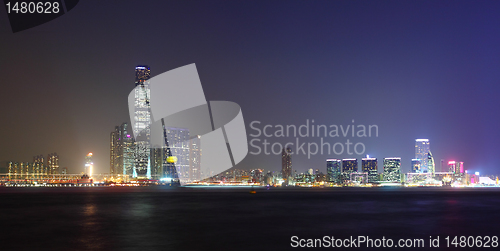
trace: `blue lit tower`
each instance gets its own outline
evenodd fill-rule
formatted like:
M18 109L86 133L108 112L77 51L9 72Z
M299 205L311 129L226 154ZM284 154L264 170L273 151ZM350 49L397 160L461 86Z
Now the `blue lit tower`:
M427 173L428 171L428 154L430 150L430 146L429 141L428 139L416 139L415 142L415 159L420 159L421 161L420 169L422 173Z

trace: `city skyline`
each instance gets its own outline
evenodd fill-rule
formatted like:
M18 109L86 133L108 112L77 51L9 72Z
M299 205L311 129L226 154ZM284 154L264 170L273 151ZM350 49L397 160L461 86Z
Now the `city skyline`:
M386 156L401 156L403 172L410 171L414 139L430 139L437 170L451 160L464 162L467 169L492 174L499 172L496 157L500 133L495 127L500 121L495 114L500 104L494 95L499 89L495 55L499 52L500 33L492 24L498 23L499 2L457 2L449 5L447 1L406 3L389 1L351 3L346 1L285 4L278 1L265 4L252 2L225 3L225 10L217 8L217 4L198 2L168 2L145 5L129 2L117 6L104 2L97 11L91 3L82 3L62 17L38 27L12 34L6 18L0 25L3 52L1 73L7 95L1 99L0 112L5 119L2 128L6 133L0 152L0 161L31 162L34 155L58 152L60 169L68 167L68 173L78 173L83 167L85 154L93 152L96 172L109 173L109 134L116 126L128 121L126 96L133 89L131 69L138 65L150 65L155 75L191 63L196 63L209 100L230 100L239 104L245 113L246 126L250 121L260 121L264 124L300 124L308 119L323 124L351 124L352 119L361 124L375 124L379 126L379 137L363 139L367 150L360 156L341 155L294 156L294 167L302 171L323 167L325 158L360 158L367 154L381 160ZM236 168L280 170L279 156L248 156ZM152 14L145 17L142 25L132 18L136 12ZM141 36L129 36L139 31L149 35L147 46ZM270 9L283 9L279 12L261 11ZM284 138L276 138L276 142L284 142ZM88 15L95 17L89 22Z

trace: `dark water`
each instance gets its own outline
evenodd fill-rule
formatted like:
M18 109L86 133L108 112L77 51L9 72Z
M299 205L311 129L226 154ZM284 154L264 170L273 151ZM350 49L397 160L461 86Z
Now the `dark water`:
M146 187L133 188L109 187L79 188L4 188L0 189L0 250L280 250L291 249L291 235L303 238L321 238L325 236L346 237L363 235L372 238L423 238L427 248L429 236L440 235L442 247L428 250L452 250L452 248L443 248L444 238L448 236L500 236L500 189L375 188L297 189L257 189L257 194L250 194L248 189L237 189Z

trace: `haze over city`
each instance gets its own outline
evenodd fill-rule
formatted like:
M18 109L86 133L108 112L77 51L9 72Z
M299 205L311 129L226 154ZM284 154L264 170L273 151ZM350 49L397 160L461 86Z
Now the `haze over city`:
M488 1L429 1L407 2L394 1L324 2L296 1L250 2L219 2L158 2L145 5L138 2L124 2L120 4L81 2L69 14L43 25L15 34L11 34L4 8L0 12L3 20L0 25L2 51L0 72L3 83L1 104L3 143L0 149L0 161L31 161L35 155L57 152L60 157L60 167L68 167L70 174L84 171L85 155L94 152L95 172L109 173L109 135L116 125L129 121L127 97L134 87L135 66L146 64L150 66L152 76L192 63L196 64L207 100L226 100L238 103L243 111L248 135L257 133L248 125L253 121L260 121L262 125L304 125L307 120L326 125L378 125L378 137L351 137L327 138L331 144L348 140L364 143L366 150L362 155L337 155L293 156L293 169L302 172L310 168L325 168L327 158L360 158L368 154L376 158L401 157L403 171L409 171L416 138L428 138L438 167L440 159L463 161L466 169L494 174L499 173L497 156L499 148L500 133L497 129L500 119L496 114L500 103L496 96L500 75L498 69L500 31L498 27L500 3ZM281 170L280 155L249 155L235 168L242 169L262 168L274 171ZM270 141L284 143L296 141L293 137L271 137ZM319 142L317 138L307 138L307 142Z

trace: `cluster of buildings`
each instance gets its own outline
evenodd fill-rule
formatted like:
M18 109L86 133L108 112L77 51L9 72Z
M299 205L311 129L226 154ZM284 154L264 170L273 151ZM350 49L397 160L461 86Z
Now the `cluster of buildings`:
M67 172L67 168L62 168L62 170L59 170L59 156L55 153L49 153L46 158L42 155L38 155L33 157L33 162L23 162L7 161L4 166L6 170L5 171L7 174L21 178L22 177L29 177L49 175L58 174Z
M31 186L31 185L55 183L67 183L72 182L77 183L80 177L73 175L69 175L66 167L60 169L59 162L59 157L57 153L49 153L45 159L45 155L38 155L33 157L33 162L24 162L6 161L0 165L0 185L20 185L24 186L27 185Z
M402 162L400 157L383 157L381 173L377 158L367 156L359 161L355 158L339 159L332 158L326 160L326 173L311 169L304 173L298 173L292 170L292 152L290 148L282 149L281 157L282 161L281 172L274 172L257 169L249 171L234 169L218 174L213 173L205 174L201 172L201 148L199 135L190 135L189 129L166 126L162 119L161 129L162 139L152 141L151 130L150 83L151 70L149 66L141 65L135 68L134 108L133 113L134 118L133 125L126 123L116 126L110 134L110 174L101 179L119 183L133 180L162 181L174 182L180 178L190 182L199 182L201 177L212 177L202 181L206 183L251 184L289 186L337 186L386 184L387 185L467 185L481 183L498 185L498 178L479 177L479 173L470 174L464 167L464 162L454 160L448 161L446 167L443 159L438 170L427 139L415 139L415 157L411 161L410 173L402 173ZM55 153L50 153L45 159L43 155L33 156L33 162L19 162L7 161L4 180L17 182L29 179L34 180L49 176L60 175L59 179L65 181L75 179L74 175L67 174L67 168L59 169L59 156ZM94 165L91 152L85 158L85 168L82 177L78 177L77 184L83 180L91 184L99 175L93 173Z
M306 173L292 175L291 149L283 149L282 154L282 158L281 185L310 186L321 185L340 186L351 185L409 185L436 186L447 185L464 186L473 184L498 185L498 177L480 177L478 173L468 173L464 167L464 163L460 161L449 161L447 166L444 165L445 161L441 159L440 170L436 170L436 165L430 147L429 139L415 139L415 158L411 160L411 171L407 173L402 172L402 162L400 157L393 157L383 158L383 164L382 172L379 172L378 165L378 159L367 156L361 159L360 166L357 158L339 159L326 159L326 174L321 173L317 168L315 173L312 168Z
M135 70L134 109L135 123L132 127L127 123L116 126L114 131L110 133L110 174L116 182L129 179L160 180L175 180L182 178L188 181L198 181L202 175L200 166L201 162L201 154L200 139L199 135L191 135L188 129L184 128L168 127L163 122L161 128L163 135L160 143L153 144L153 142L158 142L151 139L151 120L150 93L150 80L151 72L149 66L137 66Z

